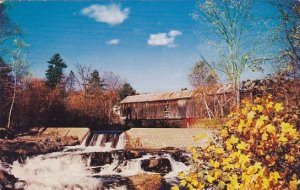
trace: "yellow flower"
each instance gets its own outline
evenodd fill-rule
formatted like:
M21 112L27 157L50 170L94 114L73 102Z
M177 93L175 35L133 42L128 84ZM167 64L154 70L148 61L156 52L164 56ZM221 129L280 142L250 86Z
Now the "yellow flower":
M239 158L240 163L248 163L250 160L248 155L241 154Z
M279 112L283 110L284 108L282 103L276 103L274 107L275 111L275 112Z
M228 136L228 131L226 129L222 129L220 134L222 135L220 136L224 138Z
M233 147L229 142L227 145L226 143L226 147L228 151L231 151Z
M268 102L266 106L268 108L272 108L274 103L272 102Z
M234 169L234 165L232 164L228 164L224 166L223 169L226 170L230 170Z
M180 172L178 175L180 178L184 178L185 174L184 172Z
M256 113L255 111L250 111L247 115L247 119L250 120L252 120L254 117Z
M280 125L282 133L288 133L292 136L296 136L297 135L297 131L296 130L291 124L284 122L283 121Z
M262 135L262 140L265 141L268 139L268 135L269 134L265 133Z
M290 190L297 190L298 184L299 184L299 180L297 180L297 177L295 173L289 183L289 186Z
M283 135L285 134L281 134L279 138L279 141L283 143L286 143L288 139Z
M239 132L242 132L244 127L245 127L245 121L244 120L240 120L239 124L237 128L238 133Z
M176 185L172 187L171 190L179 190L179 187Z
M263 178L263 182L262 185L263 189L269 189L269 184L270 186L269 181L267 178Z
M253 111L257 111L262 112L263 110L263 106L261 105L255 105L257 106L253 106L252 109Z
M221 170L216 170L214 174L214 176L216 179L220 177L222 174Z
M220 165L218 161L215 161L213 165L214 168L218 168Z
M247 145L244 141L240 141L242 142L237 145L237 149L242 150L246 150L248 147L248 143Z
M267 132L274 134L276 133L276 130L274 126L270 124L269 124L266 126Z
M181 180L180 185L181 186L185 186L187 184L186 180Z
M197 186L198 185L198 181L195 179L193 179L191 183L193 186Z
M216 154L224 154L224 149L222 148L216 148L215 151Z
M222 165L227 165L233 160L230 158L224 158L222 161Z
M209 183L213 183L214 180L215 182L215 177L213 177L210 175L207 176L207 180Z
M258 105L256 106L258 111L261 112L262 112L264 108L263 107L262 105Z
M237 144L239 140L238 138L233 135L232 134L229 140L230 143L233 144Z
M278 172L277 171L275 172L271 172L270 175L270 179L275 181L275 182L279 181L277 180L280 179L280 176Z
M231 120L228 121L224 124L229 127L231 127L233 125L233 121Z
M238 178L236 174L234 174L234 176L233 174L231 178L230 176L230 182L229 187L233 189L239 189L240 186L238 182Z

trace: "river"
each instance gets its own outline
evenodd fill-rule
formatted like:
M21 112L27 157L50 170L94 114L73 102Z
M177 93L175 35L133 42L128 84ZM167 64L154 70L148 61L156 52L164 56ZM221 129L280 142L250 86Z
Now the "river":
M166 189L173 184L178 182L177 174L181 171L188 171L190 168L189 161L189 155L183 152L151 151L134 151L125 149L126 140L125 133L104 133L91 132L80 145L76 146L65 147L63 151L50 153L28 158L24 160L16 160L10 165L2 163L2 168L19 180L14 184L14 189L37 190L45 189L46 190L61 190L66 189L75 190L80 189L89 190L108 189L112 190L121 189L133 189L133 185L129 177L143 174L159 174L162 178L163 184L162 189Z

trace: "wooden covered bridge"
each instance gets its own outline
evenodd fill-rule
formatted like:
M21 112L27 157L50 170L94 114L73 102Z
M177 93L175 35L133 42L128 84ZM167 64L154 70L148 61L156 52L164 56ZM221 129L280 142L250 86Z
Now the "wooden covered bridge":
M121 116L126 118L127 122L135 126L168 127L189 127L190 123L193 119L203 117L205 111L198 97L199 93L197 90L180 90L182 91L173 92L155 93L130 96L127 97L120 102L120 108Z

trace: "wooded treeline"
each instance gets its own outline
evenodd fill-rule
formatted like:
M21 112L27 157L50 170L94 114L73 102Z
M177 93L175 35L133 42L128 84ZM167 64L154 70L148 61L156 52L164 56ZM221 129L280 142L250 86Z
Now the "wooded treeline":
M116 122L117 118L113 108L117 105L121 98L125 96L135 94L135 90L129 84L125 82L117 75L111 72L105 72L101 74L96 70L92 70L89 66L77 65L77 72L70 71L69 75L64 75L63 69L67 67L67 65L60 56L59 54L55 54L48 62L49 66L46 72L46 79L35 78L28 76L24 76L17 81L16 95L11 118L11 124L14 128L23 129L34 127L60 126L64 127L69 126L93 126L93 127ZM1 102L0 107L0 127L6 127L8 122L9 112L13 100L14 82L14 76L12 72L12 68L1 59L0 64L1 69L0 72L0 98Z

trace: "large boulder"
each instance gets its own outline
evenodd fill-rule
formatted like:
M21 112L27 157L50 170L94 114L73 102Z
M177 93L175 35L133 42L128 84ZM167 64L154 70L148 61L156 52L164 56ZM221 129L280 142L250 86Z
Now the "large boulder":
M133 176L129 177L129 179L131 183L129 188L127 189L140 190L157 190L161 188L162 182L162 177L158 174L140 174Z
M141 167L144 171L158 173L162 174L166 174L172 171L172 167L169 159L167 158L149 158L151 159L146 159L141 161Z

